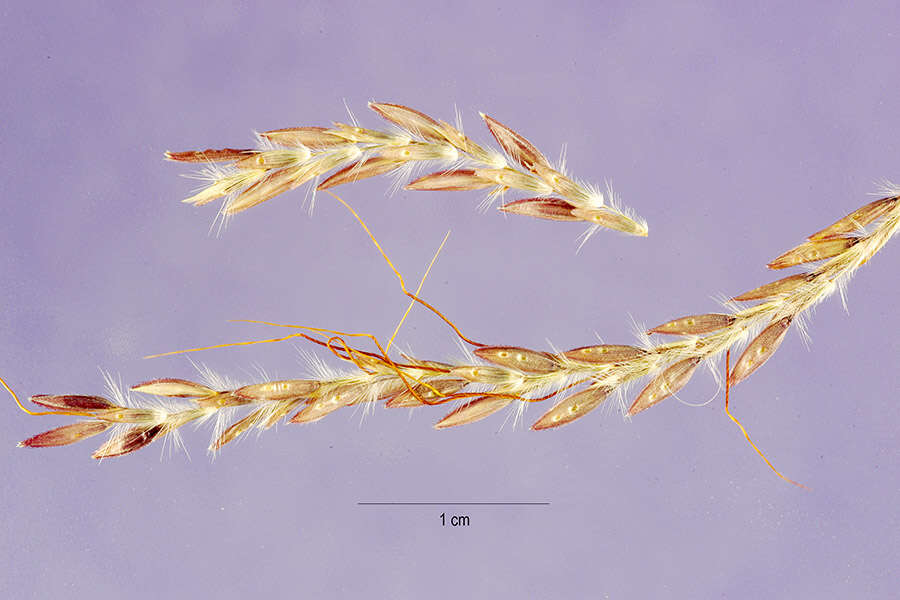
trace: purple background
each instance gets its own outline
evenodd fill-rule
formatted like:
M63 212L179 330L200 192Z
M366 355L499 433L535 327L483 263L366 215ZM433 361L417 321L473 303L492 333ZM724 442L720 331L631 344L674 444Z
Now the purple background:
M773 279L763 265L810 233L868 201L877 178L899 178L897 4L808 3L804 6L736 9L701 3L509 3L458 2L422 4L226 3L200 8L160 2L141 9L91 3L6 6L0 16L2 176L0 187L0 370L19 393L103 393L101 366L130 384L156 377L194 377L185 357L142 360L143 354L270 335L270 329L224 322L247 317L389 334L406 305L394 279L346 211L323 195L312 219L301 208L302 190L241 215L220 239L206 234L215 211L180 204L194 183L179 176L189 170L160 160L165 150L247 145L253 131L345 118L343 98L365 125L381 125L366 100L399 102L447 119L457 103L470 133L487 142L478 109L519 130L554 158L564 142L574 174L600 184L607 176L652 228L647 240L601 233L575 255L579 227L476 212L479 193L386 193L384 178L341 188L410 280L416 280L447 228L454 231L423 293L477 340L542 348L592 344L596 332L613 344L633 341L631 317L651 325L688 313L716 310L715 295L737 293ZM793 332L771 363L734 391L734 410L779 469L814 488L808 493L783 483L763 464L722 411L722 398L701 409L669 401L629 423L602 411L553 433L501 427L503 415L451 432L430 429L443 410L377 411L360 425L360 414L341 411L313 426L286 426L229 446L214 462L204 454L210 428L185 433L189 453L161 458L161 445L98 465L89 456L95 443L41 451L14 448L17 441L69 419L28 417L8 401L0 425L0 596L13 598L298 595L313 597L885 597L895 593L900 501L897 274L900 251L896 241L857 275L849 289L850 315L832 298L813 315L809 350ZM195 358L224 373L253 381L257 365L278 378L307 373L292 345L206 352ZM418 309L402 330L402 346L435 360L460 356L451 331ZM549 508L366 508L357 501L550 500ZM705 401L716 389L708 374L692 381L683 398ZM470 514L469 528L440 527L440 512Z

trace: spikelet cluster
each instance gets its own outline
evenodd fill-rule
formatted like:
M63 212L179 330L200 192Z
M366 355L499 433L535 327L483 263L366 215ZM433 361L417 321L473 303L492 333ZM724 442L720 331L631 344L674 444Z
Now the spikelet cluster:
M305 379L270 381L226 389L179 379L159 379L138 384L131 391L181 402L165 408L128 407L99 396L33 396L31 402L59 413L81 415L84 420L33 436L20 445L38 447L66 445L113 429L114 435L93 454L96 459L126 454L173 433L186 424L242 408L243 416L218 430L210 447L214 451L252 429L266 430L284 418L293 423L313 423L341 408L382 402L387 408L456 405L434 425L440 429L477 422L515 403L553 403L532 425L534 431L559 427L587 415L632 381L647 380L626 410L633 416L678 393L702 365L750 340L726 377L729 387L741 383L771 358L801 314L846 284L848 279L900 230L900 189L891 189L892 195L861 207L768 263L771 270L799 266L807 270L759 286L732 298L728 312L697 314L677 318L648 330L649 335L677 336L676 341L643 345L591 345L553 353L512 346L473 344L473 361L458 364L421 360L407 356L395 361L380 349L375 353L352 347L334 336L326 343L309 337L355 367L351 374Z
M396 104L371 102L369 107L393 126L389 131L373 130L343 123L334 123L332 127L296 127L259 133L260 147L256 149L238 149L230 148L166 153L166 158L173 161L205 164L206 168L200 175L209 185L183 201L195 205L203 205L223 197L222 215L226 218L315 180L315 190L321 190L387 173L410 174L416 165L426 165L437 169L408 183L405 189L434 191L489 190L489 200L511 189L524 192L530 196L500 205L501 211L549 220L583 222L590 225L586 238L602 227L637 236L647 236L647 223L619 205L616 195L609 188L605 194L566 175L562 166L556 167L525 137L487 115L481 115L490 132L501 147L503 152L482 147L464 134L460 126L437 120L411 108Z

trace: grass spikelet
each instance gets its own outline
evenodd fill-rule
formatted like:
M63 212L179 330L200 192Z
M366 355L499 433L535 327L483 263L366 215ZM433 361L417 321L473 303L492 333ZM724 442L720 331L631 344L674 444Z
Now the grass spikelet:
M406 389L387 401L385 406L389 408L422 406L434 402L443 397L451 397L459 392L470 383L467 379L459 378L431 379L427 385L420 384L408 390Z
M637 359L644 356L648 353L641 348L627 345L605 345L586 346L577 348L564 352L563 356L569 360L583 363L594 364L607 364L622 363Z
M630 217L614 208L610 207L595 208L591 207L577 207L572 211L572 215L580 220L587 222L595 226L612 229L631 235L645 237L649 234L646 225L641 222Z
M700 363L701 357L692 357L680 361L668 367L645 387L632 404L628 411L629 416L633 416L642 411L647 409L681 390L690 380Z
M168 160L176 162L205 163L212 162L228 162L240 160L256 152L251 149L237 149L225 148L223 149L210 149L199 151L173 152L167 151L164 156Z
M839 255L857 243L857 238L839 237L806 242L801 244L779 256L768 264L768 268L777 270L826 259Z
M169 397L187 398L194 397L205 397L214 395L216 392L208 387L197 383L182 379L167 378L150 381L135 385L131 387L132 391L146 394Z
M485 396L468 402L460 406L449 413L433 426L436 429L444 429L468 424L479 421L508 406L513 400L513 398Z
M317 186L317 190L323 190L343 184L357 181L363 179L387 173L401 167L403 163L391 158L382 157L378 156L364 159L343 168L331 175Z
M314 380L297 379L291 380L272 381L260 384L247 385L235 390L234 395L241 398L256 401L269 401L293 399L306 397L315 392L319 387L319 382Z
M118 406L105 398L98 396L70 395L37 395L30 398L33 403L48 408L61 411L84 411L91 412L104 411L118 408Z
M113 437L93 453L92 457L96 459L110 458L124 455L140 449L150 444L165 431L162 424L137 427L126 430L123 434Z
M852 212L832 225L809 236L808 241L824 240L833 237L854 233L887 214L891 210L900 202L900 195L876 200Z
M68 445L103 433L114 424L100 421L83 421L66 425L35 435L17 444L23 447L50 447Z
M303 163L310 159L311 153L308 149L304 148L293 150L271 150L255 151L249 155L235 161L233 166L238 169L260 169L265 170L286 168L298 165Z
M491 133L509 157L529 171L534 171L538 166L547 169L552 169L550 163L537 148L521 135L490 117L482 113L481 115Z
M238 194L236 198L225 205L224 211L226 215L233 215L253 207L277 195L301 185L314 177L307 165L299 165L290 168L271 172L266 175Z
M348 405L348 401L337 395L331 395L311 401L306 407L305 407L290 418L289 423L309 423L317 421L337 410Z
M567 424L584 416L604 402L613 389L601 386L587 389L570 395L559 402L543 415L530 427L536 431L559 427Z
M237 421L223 431L215 440L211 446L211 450L216 451L220 450L226 444L233 441L256 425L262 420L266 410L265 408L258 408L243 418Z
M247 169L235 171L227 171L208 169L196 175L198 178L210 181L209 185L190 197L185 198L182 202L198 206L202 206L220 198L228 197L256 184L265 175L266 171L259 169Z
M673 320L648 330L647 334L657 333L675 335L697 335L709 333L723 329L733 324L735 319L733 315L717 313L710 313L706 314L688 316Z
M544 374L554 372L559 368L559 364L551 354L512 346L485 346L474 349L474 354L485 361L527 373Z
M728 384L732 387L746 378L770 359L781 344L792 322L792 317L784 317L769 325L755 338L748 345L736 363L728 378Z
M458 169L433 173L423 176L407 184L404 188L408 190L431 191L463 191L485 189L496 185L492 180L479 176L475 170L469 169Z
M811 275L804 273L789 276L761 286L732 298L735 301L743 301L762 300L777 296L786 295L796 290L810 281Z
M539 197L518 200L504 204L498 208L504 212L543 219L561 221L578 221L583 220L574 214L575 206L563 199L551 197Z
M411 108L396 104L370 102L368 107L386 120L393 123L413 136L432 141L441 142L445 141L453 143L453 138L449 137L439 122L424 114Z
M314 149L319 150L348 144L347 140L342 137L329 133L326 127L295 127L268 131L258 134L264 139L278 146Z

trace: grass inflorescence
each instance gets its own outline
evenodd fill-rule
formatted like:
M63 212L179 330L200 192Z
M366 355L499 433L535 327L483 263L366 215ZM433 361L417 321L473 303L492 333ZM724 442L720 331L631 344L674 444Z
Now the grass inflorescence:
M507 345L487 345L464 336L449 319L404 286L405 293L445 320L471 349L470 360L452 363L390 353L390 343L384 345L372 335L272 323L267 324L291 330L280 338L244 343L302 339L326 349L351 367L348 373L323 372L311 378L265 381L243 386L159 378L132 386L131 392L163 401L126 403L95 396L32 396L32 402L48 410L41 413L83 416L84 420L33 436L20 444L33 447L65 445L112 430L114 434L93 454L96 459L126 454L174 433L188 423L216 418L218 424L210 448L215 451L251 430L264 430L283 420L293 423L313 423L344 407L382 403L386 408L452 406L434 425L438 430L477 422L511 405L552 404L531 426L534 430L553 429L580 419L612 397L623 399L627 385L644 379L644 386L629 403L622 403L623 412L631 417L678 393L704 363L715 372L715 360L744 348L725 378L727 408L728 389L742 382L771 358L803 313L846 285L850 277L900 230L900 188L888 187L889 196L869 203L808 237L806 241L773 259L767 266L774 271L797 266L806 270L761 285L731 298L720 312L686 315L649 329L641 345L600 344L550 352ZM649 336L676 336L675 341L652 343ZM355 341L368 339L374 346L368 350L356 345Z
M338 122L329 127L295 127L258 133L259 147L255 149L213 149L165 153L168 160L206 165L197 176L208 184L183 202L200 206L224 197L220 215L225 219L258 205L278 195L313 181L315 190L321 190L391 172L406 181L418 166L430 167L434 171L406 183L406 190L443 191L488 190L487 202L512 189L529 195L499 206L501 211L555 221L585 222L589 225L584 240L603 227L636 236L647 236L647 223L623 207L609 185L602 191L567 175L564 164L554 165L525 137L484 113L480 115L502 151L483 147L464 134L459 118L456 125L432 118L416 110L398 104L369 102L369 107L392 125L389 130L375 130Z

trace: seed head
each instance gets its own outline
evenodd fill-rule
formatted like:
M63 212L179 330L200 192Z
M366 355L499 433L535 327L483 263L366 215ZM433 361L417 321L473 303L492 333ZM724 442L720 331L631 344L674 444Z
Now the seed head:
M234 391L235 396L256 401L272 401L306 397L313 393L320 387L320 383L315 380L297 379L293 380L284 380L244 386Z
M249 149L239 149L226 148L222 149L208 149L200 151L189 151L179 152L165 151L165 158L168 160L178 162L205 163L228 162L238 160L244 158L249 155L253 155L256 151Z
M308 423L317 421L338 409L352 404L364 394L366 389L366 384L348 384L338 386L329 391L321 393L320 397L308 402L306 406L289 419L291 423Z
M236 161L233 166L239 169L278 169L297 165L306 161L311 157L310 150L304 147L293 150L279 150L257 151Z
M880 218L895 208L900 200L900 196L894 196L874 201L858 209L826 228L809 236L808 240L813 241L826 239L856 232L866 226Z
M406 185L404 189L411 190L437 191L439 190L454 191L477 190L495 186L496 184L491 180L477 175L475 170L460 169L455 170L432 173L419 178Z
M582 417L600 405L607 397L613 388L599 386L587 389L570 395L559 402L552 408L538 419L532 426L532 430L542 430L562 426Z
M96 396L72 395L35 395L29 399L34 403L54 410L67 411L100 411L119 408L117 405L102 397Z
M417 142L413 142L409 144L397 146L386 146L378 151L378 155L384 158L393 160L402 163L408 161L426 161L435 160L440 161L453 162L458 159L458 152L452 146L445 144L434 144Z
M510 202L499 207L501 211L509 213L556 221L581 221L573 213L575 207L564 199L549 197L542 197L538 198L529 198Z
M104 432L111 427L112 423L94 420L78 422L53 429L33 436L19 443L19 447L51 447L71 444Z
M734 297L732 300L739 301L763 300L771 297L785 295L789 294L812 279L812 275L807 273L802 273L789 276L764 285Z
M288 147L323 149L348 144L347 139L331 134L325 127L295 127L264 132L258 135L275 144Z
M755 338L750 342L736 363L728 379L728 385L733 386L745 379L768 360L775 352L781 344L792 322L793 317L784 317L774 322L767 327Z
M450 369L450 374L456 376L464 378L471 382L492 384L496 385L510 382L511 374L507 369L483 366L461 366Z
M203 385L183 379L166 378L144 382L131 387L132 391L153 395L169 397L180 397L184 398L195 397L203 397L215 395L217 392Z
M234 423L222 432L213 443L210 449L214 451L220 449L226 444L232 441L247 431L259 422L262 418L265 409L260 408L252 412L248 415Z
M377 157L369 157L347 166L336 172L320 183L316 189L323 190L343 184L357 181L389 172L399 168L403 163L393 159L379 156Z
M124 455L137 450L151 443L158 437L163 434L165 430L162 424L150 425L133 427L121 435L114 436L93 453L93 458L98 459L109 458Z
M552 169L550 163L537 148L521 135L485 114L480 113L491 133L504 150L507 155L529 171L534 171L536 166Z
M838 237L806 242L795 247L775 259L766 266L771 269L782 269L806 263L827 259L842 253L858 242L858 238L844 237Z
M313 177L305 165L299 165L290 168L274 171L263 177L251 185L226 206L225 211L226 215L233 215L253 207L277 195L300 186Z
M436 141L449 141L439 122L423 113L408 107L396 104L370 102L368 106L386 120L395 124L414 135L426 139Z
M645 237L649 234L646 224L630 218L622 213L613 211L605 208L589 208L577 207L571 213L579 219L603 227L615 230L631 235Z
M552 189L552 190L570 200L579 204L595 204L596 196L591 194L585 187L578 184L563 174L554 169L537 165L533 171L544 180ZM601 202L602 202L602 195L598 195Z
M476 169L475 172L477 176L491 181L496 185L503 188L512 188L542 195L549 194L553 189L541 179L530 174L505 167L507 168L481 169Z
M681 390L689 381L699 365L701 360L698 356L679 361L667 368L647 385L638 396L628 410L628 414L632 416L656 404Z
M648 334L656 333L678 335L699 335L714 332L725 328L731 325L736 321L733 315L718 313L707 313L709 314L693 315L679 318L668 322L648 330Z
M521 371L526 373L543 374L554 372L559 368L559 364L551 354L513 346L483 346L474 350L475 355L489 362Z
M562 353L569 360L591 364L606 364L627 362L645 356L647 351L637 347L625 345L596 345L576 348Z
M430 401L435 400L439 400L441 396L451 395L457 393L470 383L469 380L460 378L447 378L443 379L436 379L428 381L428 385L420 384L413 386L414 394L407 390L401 392L386 402L385 406L389 408L422 406L424 402L420 398ZM435 394L435 390L440 394Z
M504 397L485 396L471 401L464 404L449 413L437 423L433 426L437 429L443 429L451 427L463 425L475 422L485 418L507 406L512 402L512 398Z

